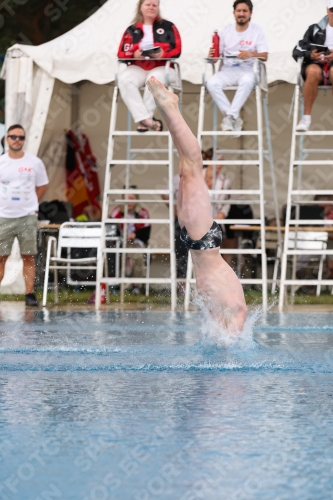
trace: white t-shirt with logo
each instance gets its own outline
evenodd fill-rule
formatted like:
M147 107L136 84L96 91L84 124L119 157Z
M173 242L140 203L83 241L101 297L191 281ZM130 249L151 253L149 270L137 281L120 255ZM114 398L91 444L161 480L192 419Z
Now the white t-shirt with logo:
M250 23L246 31L242 32L238 32L236 29L236 23L230 24L224 27L219 33L220 39L220 54L226 56L238 56L241 50L245 50L259 53L264 52L268 52L268 47L264 30L258 25L251 22ZM223 65L228 67L237 66L247 68L245 69L252 68L253 64L253 58L243 61L231 58L229 59L225 59Z
M23 157L19 159L11 159L7 153L0 156L0 217L7 218L14 218L23 217L38 212L38 200L36 192L36 187L42 186L48 184L48 178L44 164L40 159L26 152Z
M151 25L143 25L143 29L144 35L142 39L139 44L139 48L142 50L146 50L150 49L154 46L153 31L153 26Z
M326 32L325 47L326 45L329 49L333 50L333 27L332 27L328 24L326 28Z

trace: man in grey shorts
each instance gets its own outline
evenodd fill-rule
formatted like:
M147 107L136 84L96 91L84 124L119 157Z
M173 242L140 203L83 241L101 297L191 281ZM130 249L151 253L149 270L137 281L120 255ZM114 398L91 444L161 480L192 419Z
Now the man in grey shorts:
M38 302L34 293L35 265L34 257L37 253L37 217L39 201L47 189L48 179L44 163L38 158L23 151L25 132L21 125L17 124L8 128L7 135L8 152L0 157L0 284L3 279L6 261L10 254L15 237L18 238L23 264L23 272L26 288L26 306L38 306Z

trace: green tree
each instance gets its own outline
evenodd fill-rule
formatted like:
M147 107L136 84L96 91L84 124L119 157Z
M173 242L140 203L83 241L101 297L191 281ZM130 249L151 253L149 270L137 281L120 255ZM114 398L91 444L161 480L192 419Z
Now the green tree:
M7 49L16 43L34 45L42 44L51 40L65 33L84 21L108 0L3 0L0 5L0 27L1 31L0 46L1 59L3 59ZM4 121L4 82L0 79L0 121Z
M106 0L50 0L49 2L44 0L6 0L1 3L0 10L0 26L1 30L0 53L4 54L8 47L16 43L20 43L36 45L42 44L55 38L68 31L82 22L106 2Z

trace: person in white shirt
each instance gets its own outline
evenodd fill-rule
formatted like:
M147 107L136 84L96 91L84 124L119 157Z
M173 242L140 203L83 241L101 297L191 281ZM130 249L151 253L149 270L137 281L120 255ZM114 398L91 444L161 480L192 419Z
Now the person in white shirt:
M311 25L306 32L302 40L299 41L293 52L293 56L295 60L302 58L303 62L301 71L303 79L305 80L303 92L304 100L304 114L297 126L296 130L299 131L307 132L311 125L311 114L313 105L317 95L319 84L333 84L333 0L327 0L327 15L318 23ZM313 46L313 44L319 46L316 50Z
M3 279L6 261L10 254L15 237L18 237L23 264L23 272L26 288L26 306L38 306L38 302L34 293L35 265L34 257L37 253L37 217L40 198L46 193L48 178L44 164L40 159L23 151L25 132L21 125L16 124L9 127L7 133L8 153L3 154L0 159L0 284Z
M224 27L219 33L220 39L220 54L225 57L221 70L214 74L207 82L207 88L214 101L224 116L222 123L222 131L238 131L242 130L243 122L239 115L243 106L254 87L255 83L255 77L253 71L253 57L267 59L268 55L268 47L265 35L263 29L259 26L251 22L251 18L253 10L253 5L251 0L237 0L233 3L235 22ZM229 86L236 86L238 87L232 103L231 103L222 89ZM211 48L209 55L211 58L213 53Z
M206 185L210 191L210 198L212 203L212 215L214 219L223 219L227 218L230 210L230 205L227 201L231 198L227 191L231 189L231 184L230 180L224 171L222 165L215 165L215 175L214 173L214 165L209 165L203 167L203 173ZM213 149L211 148L206 151L203 151L203 160L213 160ZM216 193L211 191L224 191L224 193ZM218 160L224 160L223 155Z
M238 239L227 237L229 227L222 223L223 220L228 218L231 206L229 201L231 197L228 192L231 188L231 181L223 170L222 165L215 165L215 176L214 173L214 168L212 164L203 169L205 182L209 190L211 202L212 202L212 215L214 219L221 220L221 224L220 225L223 232L222 248L229 249L238 247ZM221 254L226 263L231 267L233 262L233 254ZM207 160L213 160L213 148L204 152ZM225 191L222 193L214 193L211 191ZM223 160L223 156L218 159ZM215 185L214 182L214 176L215 178Z

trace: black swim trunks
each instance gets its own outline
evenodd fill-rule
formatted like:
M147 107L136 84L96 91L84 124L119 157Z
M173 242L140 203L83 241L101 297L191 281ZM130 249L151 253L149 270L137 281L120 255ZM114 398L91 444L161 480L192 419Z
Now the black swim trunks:
M188 234L185 227L183 227L180 234L180 238L187 248L195 250L204 250L212 248L220 247L222 240L222 231L220 226L215 222L213 222L212 226L205 236L199 240L192 240Z

